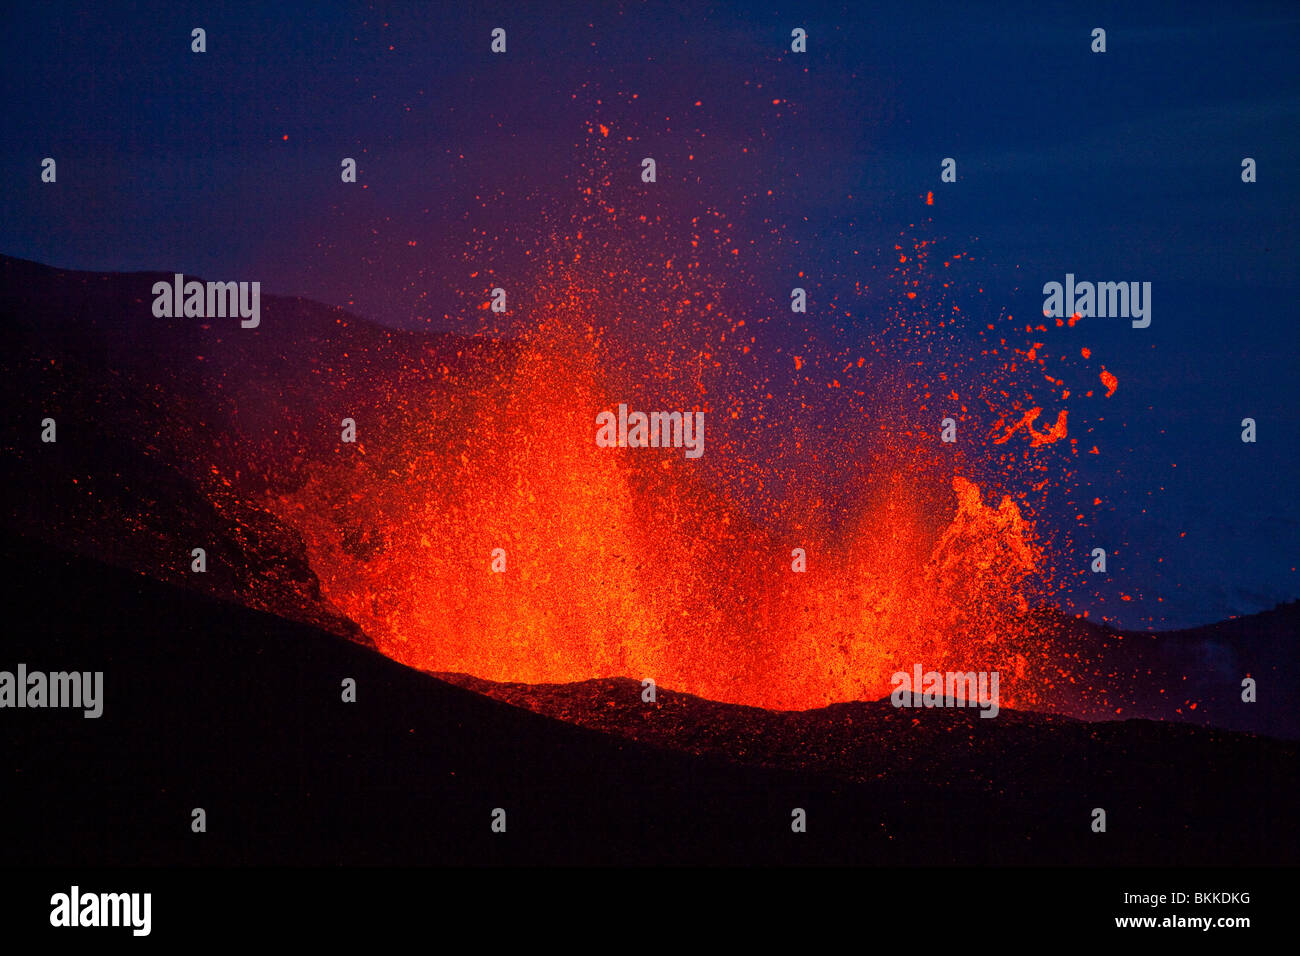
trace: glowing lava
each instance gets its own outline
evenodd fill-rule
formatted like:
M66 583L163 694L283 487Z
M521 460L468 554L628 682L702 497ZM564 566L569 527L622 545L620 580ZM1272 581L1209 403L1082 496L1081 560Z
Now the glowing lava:
M384 653L415 668L460 672L498 681L563 682L610 676L652 677L661 685L721 701L794 709L887 695L890 674L923 660L937 667L1024 673L1025 580L1035 572L1039 555L1028 523L1009 497L993 508L969 479L953 477L947 490L937 483L935 455L922 444L879 452L869 480L851 497L862 503L849 523L829 522L810 501L786 501L786 514L806 516L769 525L756 521L674 449L599 449L594 440L594 413L615 403L600 375L568 353L529 346L461 405L433 399L420 415L427 425L392 447L368 447L350 460L314 464L301 488L280 498L277 510L301 531L325 597L370 635ZM1003 701L1011 706L1019 692L1014 679L1003 678ZM505 551L505 572L492 571L492 554ZM805 553L807 571L794 571L796 548Z
M1069 485L1066 409L1043 431L1026 372L1040 385L1048 363L1041 340L1026 352L1006 343L1011 324L976 326L949 297L962 252L931 269L932 239L894 247L896 263L874 292L860 280L834 294L797 272L789 285L808 286L821 314L807 322L754 276L787 275L777 224L765 245L742 240L718 208L668 191L641 190L608 167L610 136L590 128L594 169L573 191L578 206L544 222L553 232L504 265L500 237L476 236L467 248L466 287L522 274L509 316L473 307L482 335L507 343L495 361L431 373L423 390L393 386L405 423L346 451L304 463L274 499L273 510L300 533L325 598L394 658L413 667L503 681L560 682L624 675L720 701L793 709L888 695L891 675L921 662L937 670L999 670L1004 706L1033 703L1047 666L1026 631L1026 615L1054 587L1052 563L1037 538L1025 494L1049 495ZM708 441L704 457L688 461L675 449L597 447L594 416L619 405L704 412ZM945 415L972 436L997 419L995 440L943 445L938 436ZM1069 398L1065 368L1052 367L1053 402ZM1044 339L1041 323L1023 334ZM504 551L505 571L491 569Z

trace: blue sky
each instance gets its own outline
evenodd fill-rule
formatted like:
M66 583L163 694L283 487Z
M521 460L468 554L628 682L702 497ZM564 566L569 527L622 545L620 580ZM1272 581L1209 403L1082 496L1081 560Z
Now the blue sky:
M685 186L757 237L770 219L787 223L778 248L832 289L853 285L854 255L881 257L918 218L917 195L936 191L929 229L953 251L976 250L983 307L1032 315L1041 308L1043 282L1078 278L1153 282L1153 323L1146 331L1098 319L1086 339L1123 383L1100 430L1110 454L1081 464L1081 477L1112 505L1095 518L1098 539L1121 542L1122 571L1100 585L1109 614L1132 626L1185 626L1259 610L1297 596L1296 555L1300 534L1298 443L1296 170L1300 167L1300 9L1294 3L900 4L284 4L263 9L233 4L26 5L0 15L0 71L6 91L0 152L0 252L74 269L179 271L218 278L260 277L265 291L305 295L393 325L416 325L455 306L436 257L476 214L501 231L568 176L593 105L671 160L691 145L698 153ZM338 189L338 158L357 154L367 191ZM485 57L489 29L509 28L509 58ZM791 26L808 29L810 51L800 60L786 55ZM37 180L43 156L59 160L57 193ZM1247 415L1259 421L1259 443L1242 445L1238 422ZM208 53L189 53L190 27L208 30ZM959 182L939 184L939 161L957 158ZM1258 160L1258 183L1240 182L1241 157ZM1107 29L1107 53L1089 52L1092 28ZM767 187L775 194L761 209L744 199ZM1074 348L1069 331L1049 334L1050 345ZM1117 594L1143 593L1117 612Z

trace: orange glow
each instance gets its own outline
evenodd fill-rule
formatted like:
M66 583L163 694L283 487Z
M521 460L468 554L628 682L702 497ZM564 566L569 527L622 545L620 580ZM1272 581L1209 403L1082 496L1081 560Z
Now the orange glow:
M994 444L1005 444L1015 432L1023 428L1028 436L1030 447L1037 447L1053 443L1067 436L1067 410L1060 411L1054 424L1043 432L1036 431L1033 424L1042 412L1042 407L1033 407L1023 414L1021 419L1006 429L1001 436L994 438ZM996 431L1005 425L1004 419L999 419L992 430Z
M891 675L919 663L940 670L1000 670L1003 705L1032 700L1035 675L1024 670L1028 586L1042 563L1031 525L1011 498L986 503L977 484L957 474L942 485L933 447L918 437L884 452L847 528L822 519L816 493L792 493L784 521L761 526L699 474L678 448L602 449L595 444L595 412L615 407L624 393L586 333L559 349L547 333L533 337L516 357L470 387L441 371L414 419L424 424L393 442L374 441L355 457L314 464L306 482L273 503L280 517L300 531L326 600L365 630L383 653L409 666L435 672L462 672L496 681L567 682L607 676L653 677L660 685L721 701L794 709L888 695ZM492 572L496 548L505 549L506 572ZM708 430L720 428L717 411L703 406ZM796 547L806 554L806 571L793 571Z
M1035 530L1028 486L1043 501L1070 485L1069 456L1047 447L1067 438L1067 410L1039 431L1043 357L1014 348L1012 315L975 346L948 335L957 309L929 277L930 239L911 243L871 304L872 352L823 328L804 338L735 307L760 301L761 282L748 273L771 274L770 252L748 243L744 257L722 213L651 207L630 216L605 197L602 173L573 221L565 213L518 281L529 292L524 318L470 307L473 349L394 356L366 355L360 386L377 390L376 421L363 423L356 447L304 462L268 502L277 519L298 533L325 600L362 629L385 655L414 668L532 684L625 676L724 702L793 709L888 695L892 673L913 669L999 671L1003 706L1030 706L1058 679L1037 647L1028 618L1060 581ZM704 412L706 452L692 461L678 448L601 448L595 442L595 416L625 402L638 409ZM947 413L971 429L997 419L989 440L943 445L937 427ZM847 327L861 323L859 304L836 295L826 311ZM667 221L691 223L690 245L665 239ZM942 397L960 408L935 410Z

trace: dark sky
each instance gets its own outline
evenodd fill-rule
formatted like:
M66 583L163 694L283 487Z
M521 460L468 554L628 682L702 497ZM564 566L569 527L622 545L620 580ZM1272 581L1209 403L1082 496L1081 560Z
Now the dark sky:
M229 4L27 4L0 18L0 67L5 93L0 159L0 252L72 269L181 271L214 279L260 279L266 292L300 294L390 324L458 329L463 306L448 259L498 244L503 259L536 247L582 180L591 122L614 129L601 160L634 176L641 155L659 156L662 184L691 203L724 210L740 235L764 242L789 271L805 270L824 296L852 287L868 264L887 260L899 235L916 231L978 256L964 278L975 312L1040 314L1043 282L1079 279L1152 282L1152 327L1137 331L1121 320L1093 320L1086 341L1122 383L1096 433L1112 453L1079 463L1080 478L1109 503L1092 523L1098 540L1129 542L1122 575L1101 584L1109 617L1129 626L1183 626L1256 611L1296 596L1298 525L1296 302L1300 9L1293 3L1094 3L1036 3L758 4L352 4L279 2L259 9ZM339 183L339 159L357 157L363 189ZM1259 422L1258 444L1241 443L1239 421L1249 415ZM793 26L808 29L808 54L788 54ZM508 29L508 54L488 53L490 29ZM940 184L939 161L957 158L959 182ZM56 187L38 181L44 156L58 160ZM207 29L207 53L190 53L190 28ZM1259 182L1241 183L1240 161L1256 158ZM1107 53L1090 53L1090 31L1107 29Z

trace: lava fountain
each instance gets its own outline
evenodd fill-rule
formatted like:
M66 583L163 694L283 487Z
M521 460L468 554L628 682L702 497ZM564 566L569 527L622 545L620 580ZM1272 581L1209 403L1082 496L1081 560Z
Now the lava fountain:
M311 465L301 486L280 496L276 510L301 533L324 596L375 640L382 652L411 667L502 681L559 682L627 675L720 701L796 709L888 694L890 674L919 662L941 670L1000 670L1007 706L1025 695L1027 590L1042 561L1030 523L1010 497L987 503L974 480L950 473L935 442L916 435L875 443L866 472L849 478L840 495L854 503L848 516L833 521L817 481L766 499L760 513L733 488L744 444L716 423L719 405L685 387L660 389L661 407L704 411L707 454L693 462L675 448L601 448L595 441L595 415L646 388L623 377L608 347L552 323L475 381L413 403L413 424L400 440Z
M483 322L477 333L508 345L470 369L439 369L400 390L404 424L304 466L299 483L277 494L272 509L301 535L324 597L368 634L384 653L414 668L531 683L628 676L720 701L795 709L887 695L892 674L920 663L927 669L1001 672L1003 705L1032 705L1045 663L1026 627L1026 615L1054 588L1052 563L1022 488L1044 498L1068 484L1068 456L1079 453L1063 408L1048 410L1046 431L1033 425L1045 406L1063 406L1072 369L1047 369L1040 325L1015 325L1009 315L978 330L951 298L961 253L932 268L933 240L894 245L892 272L848 295L826 290L823 326L791 329L790 309L754 276L778 274L777 254L740 241L724 215L666 187L653 195L620 184L606 170L575 191L575 206L542 237L503 268L466 267L454 285L484 289L465 311ZM707 452L693 461L674 448L604 448L595 442L597 415L624 403L633 408L704 412ZM486 301L503 274L522 274L509 315L497 316ZM957 446L940 441L939 422L948 415L970 435L986 427L986 436ZM470 245L475 263L501 244L485 236ZM1007 332L1031 338L1019 350Z

